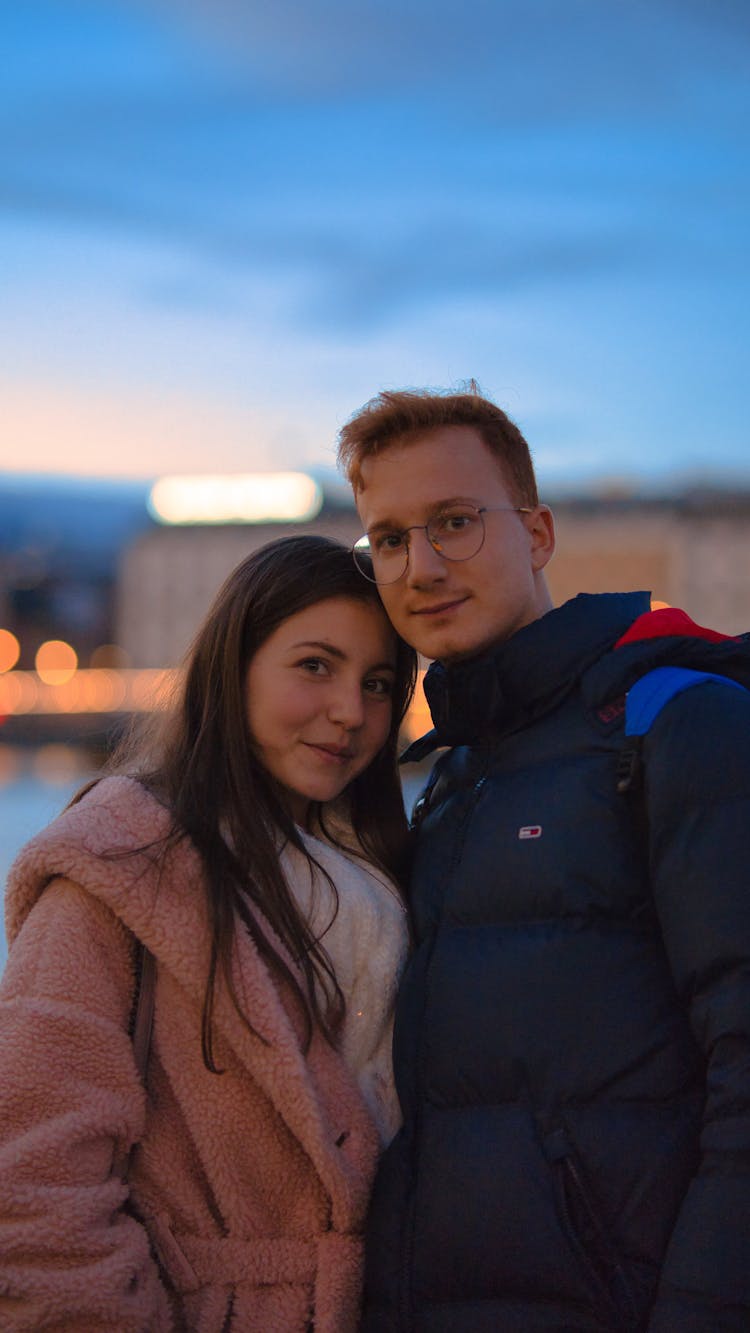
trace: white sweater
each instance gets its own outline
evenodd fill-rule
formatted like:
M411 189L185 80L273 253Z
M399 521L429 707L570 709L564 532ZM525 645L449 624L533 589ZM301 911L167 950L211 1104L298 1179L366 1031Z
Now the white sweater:
M338 892L338 910L334 918L334 898L325 875L313 874L297 849L287 846L282 853L282 867L300 908L328 954L346 1002L346 1015L340 1038L340 1053L354 1076L377 1125L384 1146L393 1138L402 1120L394 1084L391 1046L395 997L408 952L409 934L405 908L395 885L363 858L343 851L300 829L307 850L330 876Z

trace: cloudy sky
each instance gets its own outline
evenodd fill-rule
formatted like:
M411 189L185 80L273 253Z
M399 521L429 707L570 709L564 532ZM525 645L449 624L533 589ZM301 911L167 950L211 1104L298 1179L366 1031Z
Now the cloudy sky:
M0 12L0 469L148 476L161 472L331 465L336 431L353 410L383 386L453 384L473 375L528 433L543 480L750 470L746 398L750 235L750 6L743 0L186 0L8 0Z

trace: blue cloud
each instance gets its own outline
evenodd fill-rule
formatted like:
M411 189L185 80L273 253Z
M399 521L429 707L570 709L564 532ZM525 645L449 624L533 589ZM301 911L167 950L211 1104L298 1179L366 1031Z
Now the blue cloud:
M49 257L61 235L78 244L82 277L90 237L106 238L97 274L114 310L123 293L145 323L166 314L164 340L185 321L185 344L223 332L230 344L266 316L280 339L358 348L414 328L429 368L432 330L440 318L457 345L445 363L462 362L470 319L452 335L452 312L461 305L497 328L522 314L548 329L548 345L569 346L571 323L589 324L598 310L629 318L634 360L665 361L668 338L688 340L692 368L713 358L728 366L727 348L747 341L746 248L749 209L750 8L741 0L628 0L627 5L590 0L469 0L362 0L280 0L265 6L239 0L29 0L0 9L5 72L0 91L0 215L11 259L31 294L42 281L41 306L56 282L70 307L79 275L55 274ZM622 341L613 316L596 325L624 385ZM722 404L736 401L730 379L705 381ZM683 376L676 351L664 384L679 397ZM127 263L135 249L150 257L141 265ZM25 223L34 245L16 242ZM661 326L653 313L659 299L665 308ZM550 378L560 383L560 350ZM527 355L540 357L538 335Z

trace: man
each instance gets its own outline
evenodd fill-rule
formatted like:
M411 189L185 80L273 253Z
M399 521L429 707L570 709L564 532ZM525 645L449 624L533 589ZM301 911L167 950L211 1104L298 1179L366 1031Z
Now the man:
M432 662L425 684L436 730L415 752L443 746L421 806L411 895L416 943L399 998L393 1054L405 1125L382 1160L372 1205L363 1329L424 1333L580 1333L609 1330L696 1333L750 1330L750 691L750 670L750 643L702 630L680 612L651 610L647 593L583 595L554 610L543 573L555 546L552 514L538 499L527 442L500 409L474 393L383 393L343 429L340 449L366 535L356 549L370 550L383 602L397 630ZM668 663L716 675L668 701L643 739L641 768L623 763L623 697L640 677Z

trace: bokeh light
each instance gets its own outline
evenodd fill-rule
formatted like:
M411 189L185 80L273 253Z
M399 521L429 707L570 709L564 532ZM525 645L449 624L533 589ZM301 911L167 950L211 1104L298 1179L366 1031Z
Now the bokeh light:
M89 661L90 669L114 669L127 667L131 664L127 652L117 644L105 643L96 647L91 654Z
M78 673L81 683L81 710L105 713L120 710L125 704L127 689L123 673L98 667L100 668Z
M13 668L19 659L20 653L20 645L16 636L10 631L0 627L0 673L3 673Z
M71 645L61 640L48 640L41 644L36 654L35 665L38 676L43 683L51 685L62 685L69 681L74 675L78 665L77 655Z
M34 673L22 671L16 671L3 676L0 680L0 715L8 715L28 713L33 711L37 705L39 696L40 682Z

